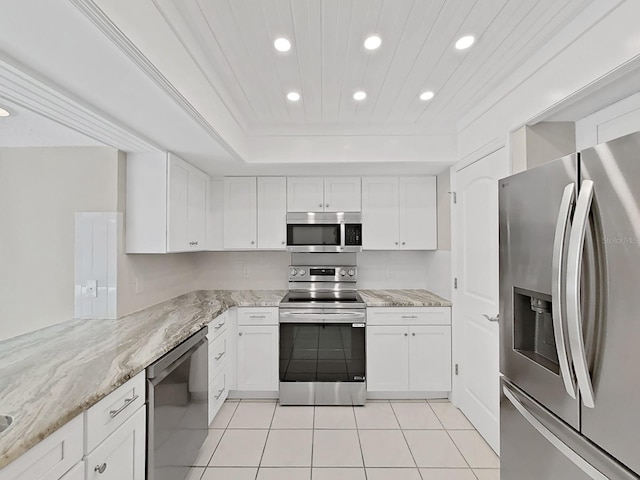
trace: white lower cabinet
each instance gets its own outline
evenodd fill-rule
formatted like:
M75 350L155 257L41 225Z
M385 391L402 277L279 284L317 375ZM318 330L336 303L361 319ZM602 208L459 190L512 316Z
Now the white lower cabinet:
M392 308L368 308L367 343L367 388L369 392L447 392L451 390L451 342L450 309L425 307L420 309Z
M65 474L75 465L82 460L83 440L83 416L79 415L29 450L17 459L0 470L0 480L21 480L25 479L52 480L66 479Z
M274 392L278 390L279 384L279 353L278 349L279 343L278 307L248 308L239 307L238 312L237 341L237 390L252 392Z
M85 480L85 475L84 462L80 462L77 464L59 480Z
M146 407L140 407L135 413L90 453L85 456L85 480L145 480L146 438Z
M208 392L208 422L210 425L215 416L228 395L229 387L227 379L230 368L231 362L229 358L231 349L229 347L231 342L230 333L231 329L230 327L231 319L230 311L226 311L213 320L209 326L208 373L209 377Z

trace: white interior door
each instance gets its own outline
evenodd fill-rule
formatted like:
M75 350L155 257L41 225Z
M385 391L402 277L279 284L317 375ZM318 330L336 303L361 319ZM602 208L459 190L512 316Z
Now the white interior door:
M511 174L506 148L502 148L455 173L455 187L457 202L453 207L454 223L454 276L457 280L457 288L453 289L454 362L458 367L458 374L454 376L454 402L470 420L495 451L499 453L499 327L497 322L489 320L483 316L497 317L499 306L498 249L498 180Z

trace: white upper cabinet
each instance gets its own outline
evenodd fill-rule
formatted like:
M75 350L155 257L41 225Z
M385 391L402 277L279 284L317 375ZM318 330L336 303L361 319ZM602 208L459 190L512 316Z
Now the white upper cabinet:
M282 250L286 250L286 222L287 200L287 183L285 177L258 177L257 182L257 248L261 249Z
M294 212L325 211L330 212L361 211L361 177L287 177L287 211Z
M399 248L399 201L398 186L399 182L397 177L364 177L362 181L362 221L363 249L370 250L394 250Z
M199 251L206 250L206 214L209 178L206 174L172 154L153 153L149 154L133 154L127 156L126 199L126 253L161 253Z
M257 249L257 198L256 177L224 177L224 249Z
M361 177L324 177L324 212L359 212L361 209Z
M437 228L436 181L435 177L421 177L363 177L362 182L363 250L437 250Z
M416 250L437 250L437 230L436 177L400 177L399 182L399 236L401 249Z
M322 177L287 177L287 211L298 212L323 211L324 203L324 182Z

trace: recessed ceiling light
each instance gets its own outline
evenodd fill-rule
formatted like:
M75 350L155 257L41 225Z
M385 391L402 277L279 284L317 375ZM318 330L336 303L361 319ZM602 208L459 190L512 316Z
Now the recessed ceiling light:
M280 52L288 52L291 48L291 42L287 39L283 37L279 37L281 38L277 38L274 42L274 48Z
M0 117L8 117L12 114L10 112L0 107Z
M358 91L353 94L353 96L354 100L359 101L361 101L365 99L367 95L366 96L366 92L362 91Z
M426 92L422 92L419 97L421 101L427 101L433 98L434 96L434 92L430 91L424 91Z
M455 44L455 48L459 50L463 50L468 48L472 46L475 42L475 37L471 35L466 35L468 36L464 36L457 40Z
M368 50L373 50L377 49L381 46L381 42L382 42L380 37L376 35L372 35L372 36L367 37L364 42L364 47Z
M292 102L296 102L300 100L301 96L298 92L292 91L287 94L287 99Z

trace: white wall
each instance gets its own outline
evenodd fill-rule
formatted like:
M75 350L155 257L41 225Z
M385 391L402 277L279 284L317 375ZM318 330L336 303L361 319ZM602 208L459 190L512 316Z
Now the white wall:
M608 74L633 62L637 62L640 54L640 39L636 20L640 17L640 2L632 0L594 2L552 41L527 62L504 84L473 109L459 123L458 150L459 159L473 157L475 152L496 139L506 140L510 132L558 105Z
M76 211L114 211L117 205L117 151L106 147L80 147L72 148L57 147L53 148L0 148L0 291L0 340L70 319L74 316L74 243Z

